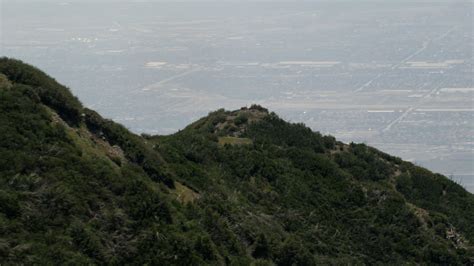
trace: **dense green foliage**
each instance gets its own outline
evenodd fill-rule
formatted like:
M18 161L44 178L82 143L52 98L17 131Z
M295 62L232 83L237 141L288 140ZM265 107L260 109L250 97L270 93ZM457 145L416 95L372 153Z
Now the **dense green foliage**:
M61 115L63 119L71 123L77 124L80 120L80 114L82 107L81 103L71 94L69 90L41 71L31 66L26 66L19 61L6 58L0 58L0 73L4 74L11 82L30 86L34 88L37 96L39 96L42 102L55 110Z
M302 124L290 124L258 105L231 112L220 109L171 136L137 136L123 127L83 107L68 90L40 71L19 61L3 58L0 62L0 262L8 264L61 264L238 265L284 265L408 263L455 264L472 264L474 259L474 196L447 178L388 155L362 144L343 144L330 137L313 132Z

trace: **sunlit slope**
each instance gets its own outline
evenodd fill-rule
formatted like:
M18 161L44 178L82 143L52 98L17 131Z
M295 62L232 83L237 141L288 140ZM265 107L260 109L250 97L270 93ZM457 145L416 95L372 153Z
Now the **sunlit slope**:
M0 60L0 261L10 264L145 264L214 265L218 264L259 265L312 265L320 263L430 263L468 264L473 262L474 220L474 196L444 177L361 144L345 144L312 131L303 125L287 123L258 105L235 111L217 110L174 135L166 136L140 136L86 108L64 87L37 69L18 61L4 58Z

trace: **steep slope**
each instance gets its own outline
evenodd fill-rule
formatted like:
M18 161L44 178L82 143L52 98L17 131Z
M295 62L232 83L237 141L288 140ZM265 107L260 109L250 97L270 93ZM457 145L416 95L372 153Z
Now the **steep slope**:
M180 262L193 258L187 251L194 242L187 242L205 236L205 231L197 226L187 232L182 229L186 208L174 200L175 189L172 174L167 172L166 164L158 153L151 149L142 138L86 109L63 87L40 71L18 61L1 58L0 67L5 86L0 86L0 261L8 263L72 264L146 262L148 256L165 263ZM183 190L183 185L177 184Z
M365 263L388 262L402 262L467 263L472 256L472 246L474 226L474 197L461 187L444 177L362 144L344 144L329 136L321 136L301 124L289 124L261 107L254 106L231 112L220 110L213 113L172 136L148 138L158 143L158 149L175 169L177 176L199 191L205 190L222 205L217 211L219 215L239 226L250 243L254 243L263 237L267 243L291 243L292 256L278 249L270 249L265 256L280 262L289 260L277 257L283 253L302 264L311 264L315 261L330 263L345 263L359 261ZM253 228L259 228L261 232L255 233ZM192 174L182 170L192 169Z
M301 265L355 263L407 263L474 264L474 196L447 178L361 144L345 144L312 131L303 125L287 123L258 105L235 111L218 110L171 136L140 136L86 108L65 88L39 70L15 60L2 58L0 62L0 260L8 264L24 263L59 264L176 264Z

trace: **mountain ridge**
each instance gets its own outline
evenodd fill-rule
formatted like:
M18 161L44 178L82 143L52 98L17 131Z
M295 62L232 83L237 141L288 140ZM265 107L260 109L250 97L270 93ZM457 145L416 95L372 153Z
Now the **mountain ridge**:
M7 263L72 264L187 264L280 265L404 263L466 264L474 262L474 196L447 178L362 144L345 144L330 136L324 136L300 124L288 123L263 107L254 105L233 111L218 110L172 135L164 136L138 135L86 108L67 89L41 71L18 60L0 58L0 258Z

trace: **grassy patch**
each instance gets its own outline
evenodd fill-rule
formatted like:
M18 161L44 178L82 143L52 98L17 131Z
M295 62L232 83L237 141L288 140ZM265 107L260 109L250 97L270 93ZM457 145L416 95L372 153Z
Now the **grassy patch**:
M185 204L194 202L197 198L198 200L200 196L199 194L188 187L178 182L175 182L175 188L173 191L174 194L176 194L176 199L180 202Z
M9 88L13 85L11 83L5 75L0 73L0 87L4 87Z
M235 145L249 145L253 144L252 140L248 138L244 138L225 136L227 137L219 137L218 140L219 145L223 145L222 146L226 144Z

